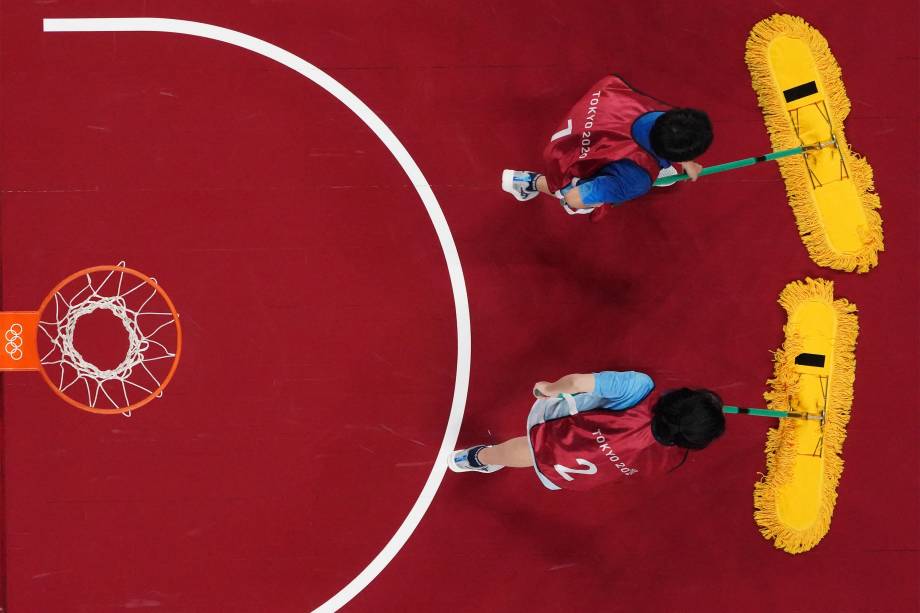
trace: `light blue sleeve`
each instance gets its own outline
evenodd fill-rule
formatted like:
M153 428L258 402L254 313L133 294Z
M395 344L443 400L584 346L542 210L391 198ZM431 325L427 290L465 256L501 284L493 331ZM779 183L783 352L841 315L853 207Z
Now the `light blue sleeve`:
M616 410L621 410L629 408L641 402L654 388L654 382L649 376L643 373L632 371L602 371L594 374L595 378L595 386L592 394L604 398L601 407Z

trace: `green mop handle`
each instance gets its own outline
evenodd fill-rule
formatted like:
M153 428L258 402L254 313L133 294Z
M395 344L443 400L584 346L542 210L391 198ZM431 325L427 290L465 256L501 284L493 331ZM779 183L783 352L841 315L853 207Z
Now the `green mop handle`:
M774 160L803 153L808 150L819 149L829 146L836 146L836 142L833 139L829 141L824 141L811 145L798 147L790 149L774 152L761 156L745 158L739 160L705 168L700 172L700 176L704 176L732 170L748 166L754 165L761 162ZM654 186L667 186L677 182L689 179L689 176L685 173L661 178L654 181Z
M758 416L784 418L792 418L810 420L821 421L821 416L816 414L775 410L752 408L742 408L735 406L724 405L722 408L724 414L744 414Z
M823 419L821 415L807 413L753 408L743 408L735 406L723 405L722 410L724 414L742 414L767 417L786 418L820 421ZM535 388L532 392L536 398L548 398ZM563 398L565 394L559 394L557 398Z

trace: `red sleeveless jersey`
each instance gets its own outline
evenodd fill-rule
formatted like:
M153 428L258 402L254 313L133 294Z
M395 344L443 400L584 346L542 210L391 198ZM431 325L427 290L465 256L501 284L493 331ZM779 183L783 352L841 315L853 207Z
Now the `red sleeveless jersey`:
M631 160L647 172L654 182L660 167L655 157L638 144L632 137L631 131L634 120L647 113L672 109L669 105L633 90L620 76L612 75L599 80L589 91L570 111L544 151L545 173L549 189L554 192L569 184L575 178L588 179L609 163L619 160Z
M674 446L666 446L657 442L651 432L651 409L658 394L652 394L633 407L625 410L593 409L537 424L530 429L529 435L538 472L561 489L587 490L609 482L624 482L643 476L661 475L677 467L684 459L687 450Z

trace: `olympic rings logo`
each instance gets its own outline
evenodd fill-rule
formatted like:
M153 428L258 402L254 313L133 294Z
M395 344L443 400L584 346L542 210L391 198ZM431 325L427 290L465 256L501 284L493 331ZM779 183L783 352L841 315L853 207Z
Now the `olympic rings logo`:
M23 357L23 353L21 349L23 342L22 336L23 328L21 324L17 323L13 323L5 333L4 336L6 343L4 348L6 352L13 361L20 361Z

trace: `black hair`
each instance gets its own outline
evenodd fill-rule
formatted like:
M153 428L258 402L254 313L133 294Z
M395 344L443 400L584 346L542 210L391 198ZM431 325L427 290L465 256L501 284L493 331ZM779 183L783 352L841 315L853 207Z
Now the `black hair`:
M697 389L681 388L662 395L653 406L651 427L653 435L658 442L665 445L697 450L704 448L725 432L725 419L722 409L722 402L718 395L708 389Z
M710 145L713 139L712 127L709 119L705 112L689 108L679 108L667 111L655 120L650 133L650 144L656 154L670 161L677 162L691 161L706 151Z

